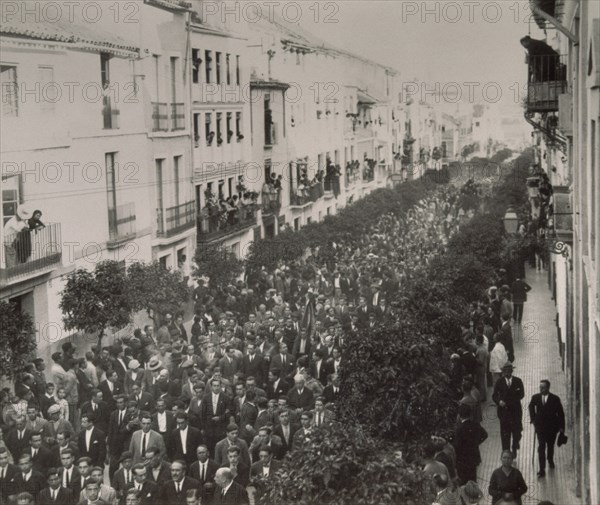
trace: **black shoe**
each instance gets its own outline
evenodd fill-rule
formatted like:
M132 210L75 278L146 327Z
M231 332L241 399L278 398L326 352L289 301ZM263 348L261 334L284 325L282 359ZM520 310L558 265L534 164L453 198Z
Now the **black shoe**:
M550 469L554 469L555 467L555 465L553 461L550 461L548 462L549 466Z
M546 477L545 476L545 470L541 469L543 470L541 470L537 473L537 477L540 478Z

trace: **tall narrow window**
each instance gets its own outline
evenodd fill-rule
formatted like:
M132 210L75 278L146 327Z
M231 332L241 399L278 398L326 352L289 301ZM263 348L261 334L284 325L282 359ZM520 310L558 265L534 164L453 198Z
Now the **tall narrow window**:
M0 65L0 75L1 97L2 116L9 117L18 117L18 98L17 75L17 67L13 65Z
M240 86L240 56L238 55L236 55L236 85Z
M21 174L18 175L2 176L2 187L1 191L2 197L3 219L3 226L14 216L16 215L18 206L21 202L20 196L21 192Z
M222 113L219 112L215 115L217 116L216 121L216 127L217 145L221 146L223 142L222 133Z
M231 83L230 60L230 54L226 54L226 81L227 85L230 85Z
M264 108L264 125L265 145L273 145L272 130L272 115L270 98L270 94L265 94L263 102Z
M157 208L161 213L164 209L163 188L163 183L164 185L163 176L163 167L164 159L155 159L156 175L156 186L157 204Z
M208 146L211 146L214 139L214 133L212 130L212 113L205 113L205 134Z
M212 62L211 51L207 50L205 50L205 79L207 84L211 83L211 74Z
M107 183L107 202L109 225L109 235L112 237L118 234L116 191L115 160L116 153L105 153L105 163Z
M218 183L218 198L221 199L219 200L224 199L224 180L219 180Z
M220 52L216 52L216 84L221 84L221 59L222 53Z
M199 83L199 78L201 70L201 66L200 49L192 49L192 83Z
M193 118L194 141L194 147L199 147L200 137L200 130L201 114L199 113L194 113Z
M241 141L243 137L241 129L242 128L241 121L241 112L236 112L236 135L237 141Z
M174 156L173 161L173 168L174 174L173 172L174 186L173 184L174 190L174 205L179 207L180 201L180 172L181 160L182 156Z
M231 143L231 140L234 133L232 129L232 113L227 111L226 116L226 127L227 133L226 131L227 137L227 144Z
M116 128L115 119L112 109L110 90L110 68L109 63L111 55L104 53L100 54L101 60L101 79L103 91L103 108L102 112L103 116L103 129L109 129Z

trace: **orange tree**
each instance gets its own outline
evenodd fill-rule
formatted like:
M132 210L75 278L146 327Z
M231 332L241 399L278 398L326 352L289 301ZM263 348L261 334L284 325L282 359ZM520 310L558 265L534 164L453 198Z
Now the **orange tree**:
M0 376L5 376L9 378L15 377L18 373L22 371L30 359L37 346L35 337L34 326L32 318L26 313L21 312L15 304L4 301L0 301L0 333L2 337L2 346L0 346Z

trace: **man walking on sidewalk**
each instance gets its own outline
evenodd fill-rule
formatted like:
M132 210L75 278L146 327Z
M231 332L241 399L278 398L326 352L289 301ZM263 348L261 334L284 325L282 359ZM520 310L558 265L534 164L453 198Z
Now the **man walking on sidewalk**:
M509 361L502 368L503 375L495 384L492 397L494 402L498 407L497 411L500 424L502 450L505 451L511 450L511 438L512 440L512 452L513 458L516 458L516 454L520 447L520 442L522 434L522 410L521 401L524 397L524 386L521 379L512 375L514 367Z
M530 422L534 425L538 440L539 469L538 477L545 477L546 455L550 469L555 467L553 458L554 454L554 445L558 432L564 433L565 427L565 419L564 412L560 398L556 395L550 393L550 381L543 379L540 383L540 393L533 395L529 405Z
M527 294L532 288L525 281L518 277L512 284L513 310L513 320L516 322L521 323L523 315L523 310L524 304L527 300Z

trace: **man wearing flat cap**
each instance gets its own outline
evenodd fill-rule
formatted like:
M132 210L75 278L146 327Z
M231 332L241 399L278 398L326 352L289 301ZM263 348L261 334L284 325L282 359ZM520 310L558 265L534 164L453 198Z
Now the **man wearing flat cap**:
M521 401L524 397L524 386L521 379L512 375L514 367L509 361L502 368L502 376L495 382L492 398L497 406L498 416L500 423L501 439L503 451L507 451L512 449L513 459L518 451L522 433L522 410Z

